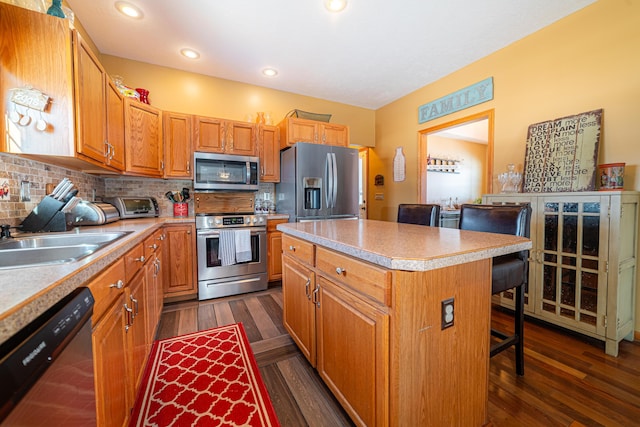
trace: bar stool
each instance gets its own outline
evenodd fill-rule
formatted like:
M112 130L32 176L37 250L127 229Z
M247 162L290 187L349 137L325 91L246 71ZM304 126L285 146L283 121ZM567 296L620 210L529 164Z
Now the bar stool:
M416 224L436 227L439 226L440 210L440 205L434 204L399 204L398 208L397 221L399 223Z
M515 308L514 333L511 335L492 329L491 336L499 337L500 341L491 345L490 352L491 357L510 347L515 345L516 367L516 374L524 376L524 338L523 334L524 318L524 295L528 277L528 261L529 251L521 251L511 254L494 257L492 267L492 294L497 294L509 289L515 288ZM490 205L462 204L460 214L459 229L466 230L507 234L526 237L530 237L530 227L531 209L529 204L515 205Z

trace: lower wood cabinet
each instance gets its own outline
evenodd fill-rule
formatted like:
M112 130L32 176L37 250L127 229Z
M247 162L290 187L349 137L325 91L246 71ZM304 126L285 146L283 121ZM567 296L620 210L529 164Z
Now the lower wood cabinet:
M164 242L164 253L163 258L165 267L164 298L175 297L189 297L197 294L197 272L196 241L195 224L173 224L164 226L165 241Z
M136 394L156 332L162 310L163 296L163 257L164 231L160 229L139 244L93 279L88 285L96 301L92 318L93 332L92 337L94 357L94 367L98 426L125 426L135 401Z
M319 275L318 280L320 290L318 295L316 336L317 346L317 371L351 417L360 425L372 426L383 425L388 418L389 360L388 342L389 328L389 315L384 308L377 307L348 291L342 286Z
M391 270L284 233L282 237L283 251L283 322L288 332L357 426L419 426L448 425L481 426L488 422L488 390L490 295L490 277L491 259L486 259L425 271ZM456 305L455 327L441 329L441 302L454 297Z
M312 299L312 294L316 288L315 279L315 273L309 268L288 256L283 263L283 323L285 327L311 365L315 367L316 363L315 310L315 303Z
M390 317L386 306L369 299L343 284L341 280L333 280L304 262L313 251L311 245L285 235L282 240L285 248L283 260L283 320L285 327L312 366L316 367L320 375L347 412L358 425L386 425L389 417L389 325Z
M98 426L123 426L127 420L132 401L129 388L126 387L128 377L127 368L128 351L127 342L127 317L125 309L124 280L124 260L119 260L94 279L89 285L96 302L94 307L92 340L94 357L94 367Z
M276 227L279 224L288 222L288 219L274 219L267 221L267 264L268 280L269 282L283 279L282 278L282 232L278 231Z
M138 387L148 354L150 346L147 331L147 302L145 296L148 291L148 283L144 271L140 271L126 288L125 295L125 309L128 315L125 328L127 337L128 365L128 375L126 384L128 388L128 395L131 396L131 408L134 402L136 391Z

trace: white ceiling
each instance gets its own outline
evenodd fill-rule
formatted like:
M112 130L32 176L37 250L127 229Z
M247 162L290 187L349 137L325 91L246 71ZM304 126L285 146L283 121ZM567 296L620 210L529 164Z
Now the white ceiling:
M338 14L328 12L320 0L129 0L144 11L144 19L136 20L119 15L114 6L115 0L66 0L101 52L101 53L314 97L371 109L376 109L443 77L594 2L596 0L350 0L345 10ZM186 46L201 52L201 58L194 61L181 57L178 52ZM260 73L265 66L278 69L279 75L270 79Z

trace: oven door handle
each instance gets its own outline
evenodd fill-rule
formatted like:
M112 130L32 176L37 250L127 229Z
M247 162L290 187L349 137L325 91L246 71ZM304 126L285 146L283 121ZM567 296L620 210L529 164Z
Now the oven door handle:
M206 230L198 230L197 232L197 236L200 237L208 237L212 236L215 237L219 237L219 229L213 230L208 229ZM261 233L266 233L266 228L255 228L251 229L251 236L258 235Z

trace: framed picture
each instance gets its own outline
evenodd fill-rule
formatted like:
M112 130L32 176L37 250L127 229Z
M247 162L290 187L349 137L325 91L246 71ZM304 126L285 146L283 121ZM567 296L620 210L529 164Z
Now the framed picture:
M530 125L528 129L524 167L523 192L554 192L593 191L596 187L596 180L597 158L601 132L603 109L592 111Z

